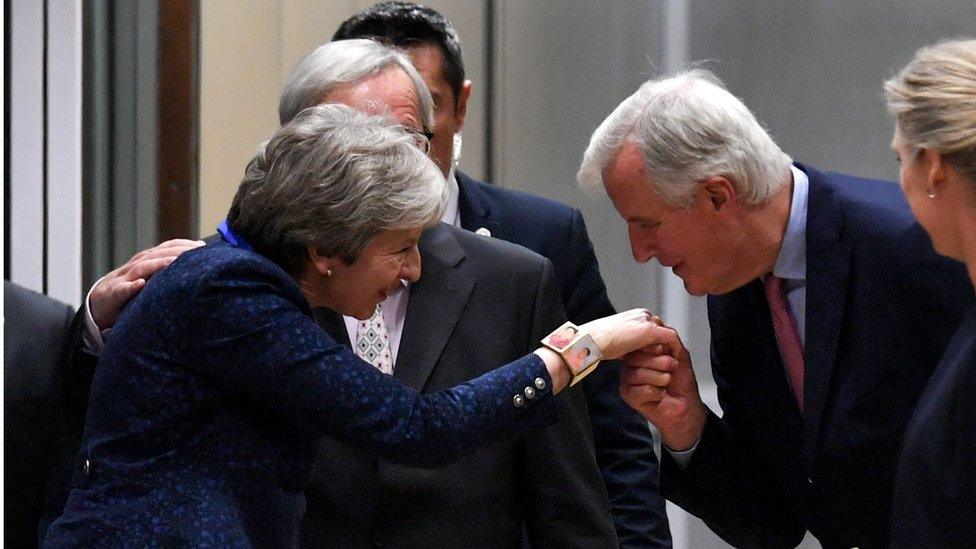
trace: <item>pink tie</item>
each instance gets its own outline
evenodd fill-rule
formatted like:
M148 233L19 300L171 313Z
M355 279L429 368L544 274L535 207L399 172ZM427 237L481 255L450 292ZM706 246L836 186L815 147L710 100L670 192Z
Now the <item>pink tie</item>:
M783 283L783 279L769 274L764 279L765 292L769 305L773 324L782 357L791 386L801 414L803 411L804 355L802 342L799 335L796 322L789 308Z

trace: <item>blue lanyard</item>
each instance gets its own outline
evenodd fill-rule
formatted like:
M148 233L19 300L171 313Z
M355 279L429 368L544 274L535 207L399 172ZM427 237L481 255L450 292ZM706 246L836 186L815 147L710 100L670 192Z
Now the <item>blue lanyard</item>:
M231 229L226 219L218 225L217 229L223 239L232 245L250 251L254 251L253 247L242 237L234 233Z

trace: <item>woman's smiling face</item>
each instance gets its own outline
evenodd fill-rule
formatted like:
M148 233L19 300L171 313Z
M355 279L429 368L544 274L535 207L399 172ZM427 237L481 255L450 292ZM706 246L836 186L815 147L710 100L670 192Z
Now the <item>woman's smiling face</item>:
M343 314L361 319L368 319L373 313L377 304L384 300L390 292L402 284L401 280L416 282L421 275L421 261L417 244L423 229L415 229L389 230L379 233L366 247L355 261L348 264L338 259L330 263L332 274L325 282L323 295L326 306Z

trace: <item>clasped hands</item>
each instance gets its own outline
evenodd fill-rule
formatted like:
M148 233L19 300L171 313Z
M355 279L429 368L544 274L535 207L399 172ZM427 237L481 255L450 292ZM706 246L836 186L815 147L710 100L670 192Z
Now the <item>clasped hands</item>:
M620 386L621 398L659 429L664 444L673 451L683 451L692 448L701 437L707 416L707 409L701 399L690 356L675 330L665 325L658 317L654 317L659 325L657 329L650 333L648 344L643 348L625 355L622 360Z
M701 437L707 416L707 409L701 399L689 354L676 331L645 309L633 309L581 325L580 330L591 335L607 359L622 359L620 392L624 401L657 427L666 446L673 451L682 451L692 448Z

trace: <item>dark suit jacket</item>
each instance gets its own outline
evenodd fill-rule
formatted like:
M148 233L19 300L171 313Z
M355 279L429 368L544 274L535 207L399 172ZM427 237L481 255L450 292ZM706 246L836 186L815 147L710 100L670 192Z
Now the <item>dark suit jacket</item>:
M78 396L78 387L87 388L87 380L78 376L83 371L90 373L91 359L86 363L81 354L71 352L80 345L80 324L72 322L72 309L67 305L4 280L4 435L5 439L4 528L4 544L9 547L36 547L39 540L39 525L45 509L45 496L51 486L63 486L64 474L69 468L80 441L87 393Z
M375 459L331 439L324 440L307 490L308 508L302 527L303 547L369 547L382 544L399 547L521 547L524 526L534 547L612 547L616 542L607 496L597 467L583 393L577 386L557 396L561 416L559 423L516 440L498 443L460 457L455 463L437 470L422 470ZM424 393L436 392L481 375L538 347L540 339L565 320L549 261L523 248L442 224L425 232L420 242L422 277L410 287L407 309L394 375L405 384ZM316 309L316 318L335 339L348 344L348 335L341 316L325 309Z
M121 314L96 370L78 471L63 515L47 530L47 546L131 546L151 543L167 546L296 546L300 519L305 509L304 486L311 468L319 432L379 455L386 455L405 463L433 465L449 462L460 452L507 435L517 434L551 421L556 413L549 378L542 360L532 354L459 387L424 397L355 357L347 347L337 344L315 324L310 308L298 286L284 270L256 253L220 243L189 251L155 276ZM545 387L520 410L512 402L529 385Z
M910 549L961 547L976 547L976 417L976 307L969 313L947 348L920 400L906 431L896 477L892 524L892 547Z
M664 460L663 483L666 497L706 521L713 530L734 545L748 547L794 547L808 529L826 547L879 547L887 544L895 465L906 423L943 349L972 301L972 289L961 265L935 254L926 233L917 225L896 184L821 172L798 165L810 178L807 226L806 330L804 415L795 406L779 354L761 281L754 281L730 293L707 299L713 351L712 366L724 417L709 416L702 439L684 473L668 455Z
M582 323L615 313L606 291L581 213L577 210L550 200L477 181L460 172L456 172L459 188L459 204L461 223L464 228L473 231L483 227L491 231L491 236L526 247L552 261L567 317L575 323ZM624 547L670 547L671 541L663 497L659 493L658 461L653 449L653 439L646 421L619 397L619 368L612 363L605 363L582 383L590 414L598 462L609 496L620 545Z

